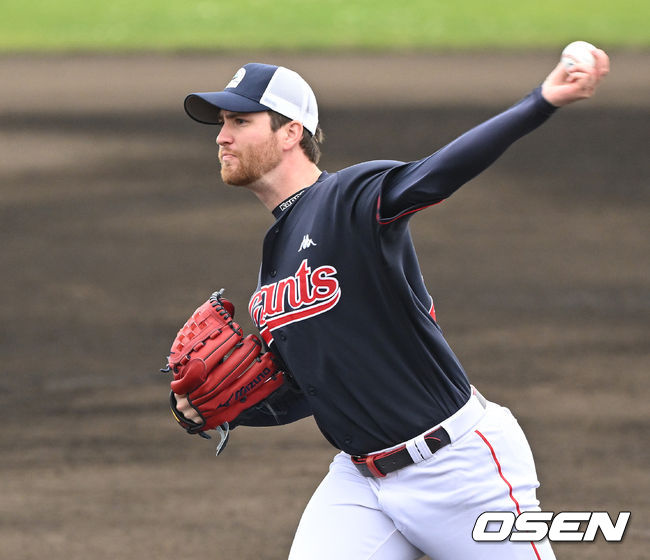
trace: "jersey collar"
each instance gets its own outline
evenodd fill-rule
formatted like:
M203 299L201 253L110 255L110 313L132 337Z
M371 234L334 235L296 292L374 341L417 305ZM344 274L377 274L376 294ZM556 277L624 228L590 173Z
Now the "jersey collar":
M275 218L278 219L291 209L293 206L312 185L304 188L295 193L283 201L277 206L273 209L272 213ZM327 174L326 172L322 172L315 184L319 183L324 179Z

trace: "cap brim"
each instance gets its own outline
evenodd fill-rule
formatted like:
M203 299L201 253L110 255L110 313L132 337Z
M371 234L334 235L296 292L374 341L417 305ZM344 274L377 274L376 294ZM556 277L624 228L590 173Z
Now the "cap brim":
M193 93L187 96L184 102L184 106L185 110L190 117L198 122L205 124L216 124L220 122L220 116L219 114L222 109L228 111L245 113L267 111L268 107L237 94L227 91L215 92Z

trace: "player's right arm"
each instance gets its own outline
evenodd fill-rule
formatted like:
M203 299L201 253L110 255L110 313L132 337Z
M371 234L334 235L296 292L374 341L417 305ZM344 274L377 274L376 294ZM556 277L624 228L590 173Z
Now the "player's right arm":
M500 114L473 128L427 158L394 167L384 176L381 186L377 218L380 223L385 224L442 201L497 160L514 142L538 127L552 115L556 108L543 97L539 86L521 101Z
M461 186L482 172L504 153L510 145L542 124L557 108L592 96L601 79L609 73L609 56L599 48L592 51L595 61L594 66L579 64L568 70L560 62L542 84L516 105L469 131L426 159L396 167L387 174L382 183L377 218L380 223L388 223L445 199Z

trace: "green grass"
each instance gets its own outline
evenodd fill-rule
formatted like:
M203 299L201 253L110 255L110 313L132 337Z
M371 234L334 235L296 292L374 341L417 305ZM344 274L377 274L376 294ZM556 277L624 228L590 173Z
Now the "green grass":
M275 49L281 50L396 49L406 50L535 47L557 47L573 39L584 39L606 47L650 47L650 2L646 0L469 0L240 0L0 0L0 52L46 51L165 50L230 50Z

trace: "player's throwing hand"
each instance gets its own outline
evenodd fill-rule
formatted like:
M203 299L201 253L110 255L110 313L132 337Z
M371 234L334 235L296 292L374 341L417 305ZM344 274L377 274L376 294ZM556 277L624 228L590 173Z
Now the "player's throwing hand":
M542 86L542 96L550 103L556 107L560 107L579 100L589 98L593 95L600 80L609 73L610 64L608 55L601 49L595 48L590 51L594 61L594 65L579 61L568 68L561 60L545 80Z

